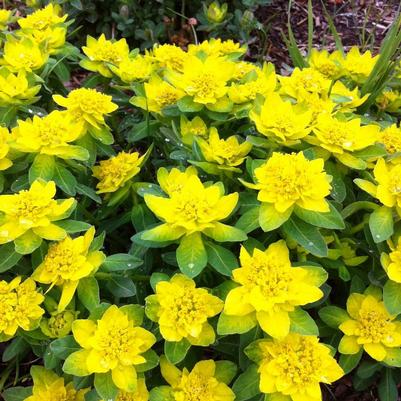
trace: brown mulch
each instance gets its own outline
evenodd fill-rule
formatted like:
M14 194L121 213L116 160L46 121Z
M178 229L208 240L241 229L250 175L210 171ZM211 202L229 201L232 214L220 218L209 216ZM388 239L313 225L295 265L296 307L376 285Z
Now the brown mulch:
M345 49L357 44L363 49L370 49L377 52L381 43L394 19L400 4L400 0L312 0L314 21L314 34L313 43L315 47L324 47L330 50L335 49L335 42L327 21L325 17L325 7L333 20ZM288 0L273 0L272 5L262 6L256 10L255 15L263 25L267 33L267 53L262 55L265 60L272 61L279 67L292 65L284 42L282 38L284 32L287 36ZM292 6L290 15L291 25L300 50L306 52L308 39L308 0L294 0ZM251 49L258 55L258 40L251 44Z

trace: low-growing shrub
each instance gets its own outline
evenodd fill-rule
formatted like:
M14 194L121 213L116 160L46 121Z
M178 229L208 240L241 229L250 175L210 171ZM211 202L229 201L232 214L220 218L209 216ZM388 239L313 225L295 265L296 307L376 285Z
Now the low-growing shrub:
M345 53L339 42L336 52L313 49L303 58L289 32L289 51L298 67L281 76L270 63L258 65L245 61L246 47L233 41L214 38L190 45L184 50L173 45L156 45L149 51L131 50L126 41L89 36L81 50L66 41L70 21L57 5L50 5L22 18L2 9L0 16L2 51L0 73L0 336L2 355L0 385L5 401L27 400L256 401L321 401L323 390L350 372L355 392L373 387L382 401L397 400L401 361L401 181L400 74L397 53L401 38L399 19L393 23L378 55L352 48Z

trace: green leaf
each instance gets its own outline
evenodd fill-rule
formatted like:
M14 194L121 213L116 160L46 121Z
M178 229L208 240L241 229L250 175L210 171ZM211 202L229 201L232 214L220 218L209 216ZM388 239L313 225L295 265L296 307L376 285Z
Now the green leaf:
M173 342L165 341L164 346L164 352L169 362L175 365L183 360L191 346L191 344L185 339L182 340L177 342Z
M113 277L109 279L106 285L109 291L115 296L121 298L126 298L130 297L135 296L136 292L136 287L132 280L126 277Z
M245 333L249 331L257 325L257 322L255 314L251 314L244 316L234 316L226 315L223 311L219 317L217 327L217 333L220 335L241 334Z
M200 233L195 233L182 237L182 238L176 252L177 261L181 272L191 278L198 276L203 270L207 263L208 259L207 253L202 240Z
M42 238L41 238L35 234L32 230L29 230L21 236L14 240L15 247L15 251L21 255L25 255L30 254L38 248L39 248L42 242Z
M170 279L170 278L167 274L163 273L156 272L151 274L150 283L152 288L155 293L156 289L156 286L159 282L164 281L169 281Z
M109 127L105 125L101 126L98 127L100 128L96 128L92 126L88 129L89 134L95 139L99 141L100 143L105 145L109 145L113 144L114 140L114 138L111 132Z
M54 222L57 226L63 228L67 233L71 234L86 231L91 227L91 225L85 222L75 220L67 219L63 220Z
M99 305L100 301L99 290L99 286L97 280L93 277L84 277L79 280L77 291L79 299L87 310L91 311Z
M397 385L394 379L391 369L385 369L384 374L382 374L381 379L378 386L378 392L380 401L398 401L398 392Z
M286 212L282 213L277 212L273 204L262 203L259 210L259 224L263 231L267 232L272 231L278 228L289 219L292 213L293 208L289 208Z
M113 400L117 397L118 389L115 385L112 379L111 371L106 373L95 373L94 386L98 394L105 400Z
M341 215L333 205L329 202L330 211L326 213L322 213L308 210L298 207L295 208L295 212L296 216L306 222L315 226L330 229L345 229L345 224Z
M142 355L146 360L146 362L135 366L137 372L142 373L140 372L145 372L154 368L159 364L159 357L155 351L151 349L142 354Z
M127 316L129 320L133 322L134 326L138 326L142 325L145 311L143 306L136 304L132 304L128 305L124 305L119 309Z
M107 257L103 263L102 267L108 271L112 272L113 271L121 271L130 270L134 269L143 264L143 260L129 254L118 253L120 254L115 254Z
M232 252L227 249L223 247L210 242L205 242L205 245L207 253L208 263L219 273L226 276L230 277L233 269L234 269L240 266L236 257Z
M358 365L363 353L363 349L361 348L359 352L357 354L349 355L341 355L339 360L339 364L342 368L343 369L345 374L347 374L350 372Z
M235 401L244 401L249 399L259 394L260 394L259 384L260 380L258 369L257 365L253 364L248 367L248 368L245 372L240 375L234 383L232 388L236 396Z
M170 386L159 386L161 387L156 387L151 390L149 394L149 401L175 401L175 397L173 396L172 389Z
M70 171L58 164L56 164L55 167L53 179L58 187L68 195L71 196L76 196L76 191L77 181Z
M30 348L29 344L21 337L15 337L9 344L5 349L2 355L2 362L7 362L9 361L18 355L22 355L27 352Z
M320 233L317 228L311 225L304 222L295 216L292 216L291 219L284 223L282 227L286 235L287 235L308 251L314 255L318 257L326 257L328 253L327 245L323 237Z
M290 331L298 333L304 335L314 335L319 336L319 330L313 318L309 314L309 313L300 308L296 308L295 310L289 313L289 317L291 322L290 327Z
M372 376L378 371L382 369L382 365L378 362L374 361L362 361L357 370L356 373L360 378L365 379L369 378Z
M93 189L83 184L78 183L76 186L76 189L79 194L84 195L91 199L100 204L102 203L102 200L100 196L95 193L97 192Z
M4 400L5 401L23 401L27 398L32 395L32 387L15 387L7 389L1 394L3 396Z
M50 181L53 177L55 169L55 161L54 156L43 154L37 154L29 170L29 183L32 184L35 180L40 179L46 181Z
M50 349L54 354L57 357L64 360L65 359L71 354L74 352L78 351L81 349L80 347L74 339L75 338L71 335L58 339L55 340L50 343Z
M385 284L383 290L383 299L385 306L389 313L393 315L397 315L401 313L401 283L394 282L389 279Z
M15 248L13 243L6 243L8 244L1 245L0 248L0 273L2 273L6 271L15 266L22 257L22 255L16 252Z
M345 321L349 319L349 316L347 312L343 309L336 306L325 306L327 307L322 307L318 312L319 316L325 324L326 323L329 327L336 328Z
M216 366L215 377L219 382L222 382L228 385L233 379L236 375L238 369L236 364L230 361L226 360L221 360L223 361L217 361L215 362Z
M394 231L394 223L392 213L392 209L385 206L383 206L373 211L373 212L370 216L369 221L369 225L372 236L375 243L379 243L384 241L391 237Z
M252 231L253 231L258 228L259 228L259 205L248 210L240 217L235 225L235 226L243 231L247 234Z
M177 101L177 105L180 111L185 113L186 112L197 112L201 110L204 107L203 104L196 103L193 101L191 96L185 96Z

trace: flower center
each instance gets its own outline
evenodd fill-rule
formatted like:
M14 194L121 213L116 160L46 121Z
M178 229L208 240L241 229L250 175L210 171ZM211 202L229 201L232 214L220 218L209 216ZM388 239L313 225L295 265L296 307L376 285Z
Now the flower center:
M361 311L359 320L360 324L359 328L360 332L360 336L372 341L374 343L378 343L384 340L389 340L389 337L391 337L391 328L392 324L390 318L382 313L375 311Z
M192 83L190 89L191 93L195 95L200 98L214 98L217 90L218 89L218 85L215 78L212 74L208 73L203 73L196 78L192 80Z
M16 198L15 202L16 202L14 215L19 219L20 224L34 225L43 217L48 213L50 207L54 201L48 199L36 194L35 195L25 190L20 192Z

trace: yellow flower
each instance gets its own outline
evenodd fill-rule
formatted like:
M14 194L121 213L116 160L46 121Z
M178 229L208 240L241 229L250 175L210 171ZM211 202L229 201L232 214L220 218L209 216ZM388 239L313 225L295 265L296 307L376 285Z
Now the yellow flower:
M210 40L206 40L199 44L189 44L188 49L188 54L197 56L198 55L205 55L209 57L217 57L229 55L231 54L240 55L246 52L246 47L242 46L238 43L230 39L230 40L223 41L219 38L211 38Z
M191 175L183 180L181 190L171 193L168 198L149 194L146 194L144 198L149 209L164 223L156 227L145 232L141 237L145 240L153 240L157 237L164 241L176 240L184 236L202 233L218 241L227 241L226 237L230 237L232 232L238 232L235 228L219 222L228 217L235 207L238 201L238 193L232 193L228 195L224 195L224 190L222 186L218 184L210 185L206 187L200 180L197 175Z
M245 316L255 318L263 330L272 337L277 338L284 337L289 334L291 318L290 313L295 310L297 306L304 305L317 301L323 296L323 292L318 288L325 280L327 275L318 268L310 267L295 267L291 266L288 249L284 240L272 244L264 251L255 248L251 256L242 246L240 255L241 267L233 270L233 280L240 285L229 292L225 301L224 314L231 316L235 316L241 319Z
M303 69L295 68L290 77L286 77L280 76L279 79L281 84L280 93L287 95L293 98L297 99L300 93L306 91L306 92L322 94L328 93L331 85L331 80L328 79L322 74L317 70L312 68L305 68Z
M363 149L375 143L378 138L379 126L375 125L371 125L361 126L361 119L357 118L347 121L342 120L327 114L321 114L318 118L313 131L316 137L308 137L308 142L317 145L330 152L342 163L352 168L362 169L366 167L365 164L360 164L359 159L351 154L354 152Z
M54 197L56 193L56 187L54 182L43 183L39 181L35 181L31 186L29 190L21 190L19 193L11 195L0 195L0 210L3 214L0 227L0 245L11 241L18 240L25 244L37 243L40 237L49 240L62 240L66 235L66 231L52 222L67 218L75 206L75 200L72 198L56 201Z
M354 45L347 54L344 61L342 63L347 75L351 77L355 82L359 84L363 84L372 71L380 55L373 56L369 50L362 54L360 52L358 47Z
M145 93L144 96L135 96L129 101L136 106L149 111L157 113L162 113L162 108L173 105L186 94L180 89L176 88L156 75L152 75L149 81L144 84Z
M286 145L297 143L299 139L306 137L311 132L310 125L312 116L311 112L293 105L290 102L282 100L278 94L272 92L265 100L261 107L255 106L250 112L249 117L256 125L257 131L269 138Z
M146 353L156 341L155 335L137 325L138 318L131 315L131 308L135 305L129 305L119 308L113 304L106 311L100 320L76 320L73 324L72 330L75 339L83 349L73 353L65 360L64 371L80 376L86 376L92 373L104 373L111 372L111 376L114 383L119 389L128 392L135 392L137 388L137 372L135 366L146 363Z
M89 157L88 151L83 147L69 144L79 138L82 132L82 124L74 122L71 115L64 111L62 112L57 110L44 117L35 116L31 119L17 121L18 126L12 129L12 147L17 150L26 153L37 153L54 156L65 159L87 160Z
M208 133L208 129L205 123L199 116L195 116L192 120L188 120L186 116L183 113L180 117L180 131L182 138L182 142L186 145L192 146L194 138L201 137L207 137Z
M219 367L217 363L212 360L204 360L196 363L190 372L185 368L181 371L175 366L169 363L163 355L160 360L161 374L171 387L167 387L167 393L169 397L164 399L172 399L178 401L234 401L235 397L234 393L224 381L224 373L219 375Z
M344 59L340 51L337 50L330 54L327 50L322 50L312 49L310 57L308 61L310 66L314 69L318 71L327 78L331 80L336 80L343 76L344 72L342 67L342 63Z
M253 188L259 190L258 200L273 205L276 211L281 214L287 212L296 205L304 209L320 212L325 212L329 211L329 207L325 197L329 195L331 188L330 183L332 178L326 174L324 170L324 163L323 159L307 160L302 152L298 153L286 154L274 152L272 156L263 164L254 170L256 181L255 185L247 185Z
M181 274L177 274L168 281L161 281L156 286L156 294L146 297L146 314L152 320L158 323L161 334L166 341L177 342L186 339L191 345L207 346L215 342L215 333L212 326L208 323L208 319L220 313L223 308L223 301L212 295L210 295L206 289L198 288L193 280Z
M36 328L44 311L39 305L43 302L44 296L36 290L36 286L34 280L30 278L21 283L21 277L17 277L9 283L5 281L0 281L0 339L2 334L6 336L6 339L13 337L19 327L26 331L32 330Z
M48 28L44 30L33 29L31 30L25 30L17 31L17 35L20 37L24 37L28 38L37 45L46 49L47 54L56 54L59 50L65 43L66 39L67 29L66 27L56 27L52 28Z
M28 38L17 39L9 37L5 43L3 58L0 60L0 64L6 65L11 71L17 72L20 70L24 70L28 72L40 70L48 60L48 54L44 53L37 44Z
M115 400L116 401L148 401L149 399L149 393L146 386L145 379L141 378L138 378L137 383L137 390L133 392L131 392L119 391Z
M40 325L42 332L46 335L51 338L61 338L66 336L70 333L72 328L72 324L75 320L78 313L70 310L65 310L60 312L56 311L52 313L50 318L42 318Z
M198 137L198 142L203 155L208 162L216 163L220 168L229 170L236 166L241 165L252 148L250 143L245 141L240 144L236 136L231 136L226 139L220 139L217 129L211 126L208 141Z
M66 98L65 98L60 95L53 95L54 101L59 105L67 109L67 110L77 122L84 123L88 126L91 126L96 128L100 128L105 125L104 117L118 108L116 104L112 102L112 97L99 92L94 89L80 88L81 89L76 89L70 92Z
M401 217L401 164L393 164L387 163L384 159L380 158L377 162L374 168L374 176L377 186L369 181L361 179L356 179L355 182L360 188L367 192L372 196L376 198L384 205L388 207L396 207L397 212Z
M328 96L310 92L303 91L303 92L299 94L297 101L299 105L310 112L311 112L312 117L310 126L313 126L316 122L319 115L323 114L327 114L331 115L336 107L337 106Z
M276 86L276 76L273 65L264 63L263 69L254 69L255 73L253 78L251 75L250 78L245 80L245 82L233 83L228 90L228 96L233 103L238 104L254 100L257 94L260 94L266 98L273 92Z
M9 153L10 148L9 144L11 137L7 128L3 127L0 126L0 171L3 171L7 169L13 165L12 161L7 157Z
M150 77L154 70L154 65L149 57L146 57L138 54L135 58L127 58L123 60L116 66L109 66L110 70L120 78L123 82L127 83L131 83L138 80L146 80Z
M377 96L376 101L377 106L381 110L385 110L390 113L394 113L398 111L401 107L401 92L393 89L387 89Z
M93 176L100 181L97 185L98 193L107 193L114 192L123 186L139 173L142 164L146 155L139 157L139 152L128 153L123 151L106 160L100 161L99 165L92 168Z
M108 65L118 66L123 60L128 59L129 53L129 48L125 38L115 42L106 39L103 33L98 40L90 36L87 37L87 45L82 47L82 50L89 59L84 59L79 63L82 67L88 70L98 72L103 76L111 78L113 75Z
M31 14L23 18L18 19L18 24L22 29L26 29L45 30L48 28L64 23L67 18L67 15L60 16L62 10L59 5L54 5L51 3L43 8L38 10Z
M379 361L385 361L387 357L390 357L392 348L401 347L401 322L395 321L395 316L390 315L381 299L381 295L375 295L352 293L347 300L347 311L350 317L349 319L340 324L339 328L344 334L338 347L339 352L343 354L357 354L362 347L373 359Z
M36 96L42 87L39 85L35 85L35 81L32 74L27 74L23 69L14 74L5 67L0 67L0 107L4 107L12 105L30 104L33 103L40 98Z
M390 248L391 252L389 254L385 253L381 253L381 263L389 278L391 280L398 283L401 283L401 238L399 236L397 244L395 247L392 241L388 241Z
M384 145L386 150L389 155L393 155L396 157L392 157L388 159L391 163L396 164L401 163L401 156L393 154L400 153L401 151L401 128L395 124L393 124L386 128L379 133L378 142Z
M322 396L319 382L330 384L343 376L344 372L331 355L331 351L329 347L319 342L319 337L292 333L283 339L266 339L260 340L250 345L245 352L258 363L260 376L260 392L272 395L272 400L311 401L322 401Z
M197 171L195 167L191 166L183 172L177 168L173 168L169 171L163 167L158 169L157 174L157 179L161 188L165 193L171 197L175 193L180 192L185 186L185 185L191 176L197 176Z
M214 1L206 8L205 6L205 13L207 18L209 22L215 23L219 23L223 22L227 14L228 7L228 3L224 3L220 6L219 2L218 1Z
M96 232L93 226L84 235L73 239L68 236L61 241L51 244L45 257L42 263L37 267L32 276L35 281L53 286L61 286L61 296L58 308L58 312L63 311L71 301L78 286L79 280L94 273L104 261L105 257L104 253L99 251L88 251Z
M78 390L74 388L73 382L66 384L63 377L60 377L53 372L40 366L33 366L31 369L31 374L33 381L32 395L26 398L25 401L54 401L58 400L69 401L85 401L85 394L91 390L89 388Z
M167 68L176 71L182 71L185 62L188 58L188 54L179 47L174 45L168 44L162 45L155 45L152 52L153 53L153 57L162 68Z
M166 71L166 79L177 88L181 89L189 96L193 97L194 102L202 104L214 104L223 98L227 93L229 80L232 79L234 72L234 63L222 57L208 57L203 60L195 56L191 56L184 63L182 74L172 71Z
M12 14L11 10L1 9L0 12L0 30L2 30L6 29L9 22Z

